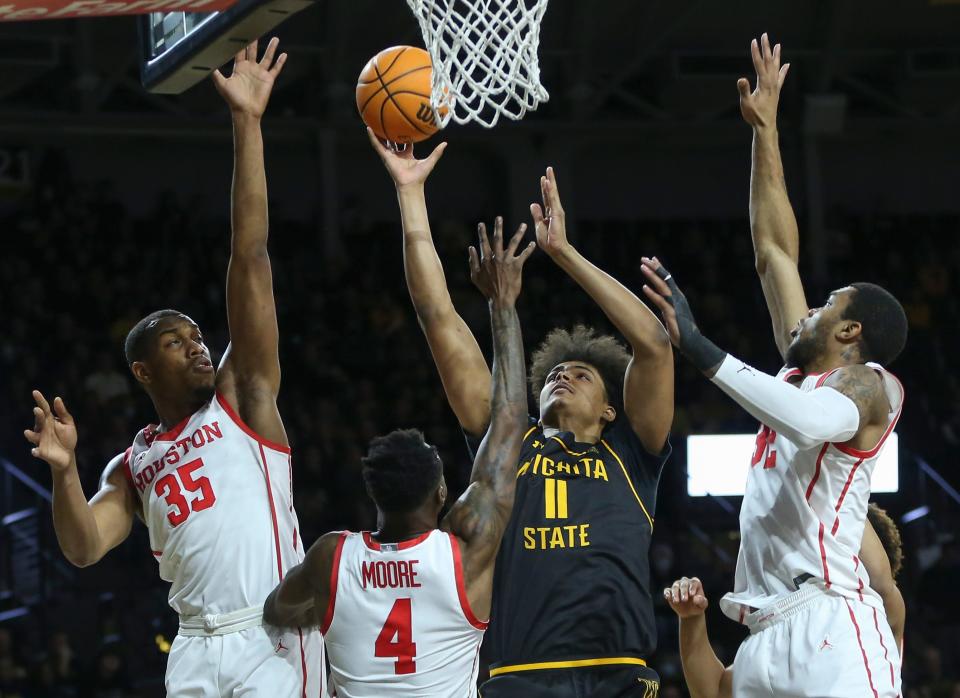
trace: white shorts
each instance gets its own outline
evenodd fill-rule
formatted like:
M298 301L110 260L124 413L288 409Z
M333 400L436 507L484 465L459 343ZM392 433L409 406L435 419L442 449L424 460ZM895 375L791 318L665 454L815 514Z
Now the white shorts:
M267 696L271 698L318 698L326 696L326 685L322 638L318 631L280 629L261 625L226 634L206 637L177 635L172 645L167 666L165 684L167 695L173 697L195 698Z
M859 698L893 698L900 695L900 658L884 611L861 602L826 593L814 586L807 586L769 607L750 614L743 619L751 631L738 650L733 667L733 694L735 698L776 697Z

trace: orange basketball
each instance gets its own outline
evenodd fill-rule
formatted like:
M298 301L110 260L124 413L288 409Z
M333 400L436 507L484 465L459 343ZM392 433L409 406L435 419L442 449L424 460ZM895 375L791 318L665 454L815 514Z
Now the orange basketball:
M381 51L368 62L359 76L356 92L357 107L362 118L378 137L397 143L419 142L431 136L440 128L430 100L432 71L432 62L428 52L420 48L408 46L397 46Z

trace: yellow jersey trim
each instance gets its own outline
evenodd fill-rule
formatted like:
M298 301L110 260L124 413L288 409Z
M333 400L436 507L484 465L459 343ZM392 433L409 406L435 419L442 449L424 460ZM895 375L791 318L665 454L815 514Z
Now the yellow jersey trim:
M652 531L654 526L654 522L638 494L621 459L609 445L605 440L601 439L601 442L616 460L620 466L627 482L631 490L649 522Z
M646 660L633 657L607 657L566 661L555 661L501 666L490 669L489 673L491 677L506 673L539 670L574 668L592 666L621 665L632 665L647 666Z
M589 451L579 452L574 452L569 449L564 442L560 438L556 436L549 437L560 444L564 451L568 454L575 457L579 457L584 455Z
M525 442L528 436L534 431L538 428L538 425L534 425L523 435L522 442Z

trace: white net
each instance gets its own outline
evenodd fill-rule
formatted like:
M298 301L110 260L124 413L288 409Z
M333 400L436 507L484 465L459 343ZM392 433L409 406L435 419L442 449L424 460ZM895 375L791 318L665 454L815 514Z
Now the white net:
M550 98L540 81L538 51L541 22L549 0L406 0L418 19L425 43L433 62L432 103L442 127L452 119L459 123L476 122L487 128L493 127L501 116L517 120Z

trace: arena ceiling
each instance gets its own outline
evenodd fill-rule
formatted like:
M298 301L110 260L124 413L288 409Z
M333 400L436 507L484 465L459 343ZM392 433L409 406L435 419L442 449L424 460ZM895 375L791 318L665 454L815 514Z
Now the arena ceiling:
M948 124L960 121L960 0L875 0L759 1L677 0L552 0L544 23L541 48L542 76L552 100L524 122L522 128L590 127L595 124L657 124L665 128L699 126L737 119L735 78L751 73L747 50L750 38L765 30L784 45L784 57L793 64L788 89L807 95L824 95L824 100L791 100L792 118L815 120L828 131L836 120L876 120L903 125ZM127 18L0 24L0 132L62 130L86 123L101 130L136 128L137 124L200 123L222 113L222 104L210 85L201 85L176 98L145 94L139 83L139 51L135 19ZM389 45L421 43L415 20L403 0L318 0L316 5L277 30L291 57L271 109L276 116L304 126L357 125L352 93L357 74L370 56Z

